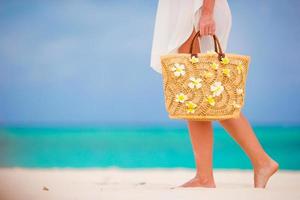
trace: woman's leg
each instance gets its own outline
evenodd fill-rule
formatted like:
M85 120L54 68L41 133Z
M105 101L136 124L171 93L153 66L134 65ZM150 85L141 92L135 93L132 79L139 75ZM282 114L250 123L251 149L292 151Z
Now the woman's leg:
M220 123L229 133L242 148L249 157L253 166L254 172L254 186L258 188L263 188L267 185L268 180L278 169L278 163L271 159L269 155L265 152L258 140L250 124L244 115L241 113L239 118L235 119L219 120Z
M182 185L180 187L216 187L213 176L212 164L213 142L213 132L212 125L210 121L192 121L188 120L187 122L194 155L195 159L196 167L196 173L195 177ZM179 48L178 53L188 53L191 42L192 37L196 34L194 30L189 39ZM197 41L194 47L199 49L199 44Z
M215 184L213 174L212 164L213 142L213 131L211 122L207 121L208 122L202 121L192 121L187 121L188 125L190 138L192 145L196 166L196 173L195 177L190 180L182 185L182 187L216 187Z

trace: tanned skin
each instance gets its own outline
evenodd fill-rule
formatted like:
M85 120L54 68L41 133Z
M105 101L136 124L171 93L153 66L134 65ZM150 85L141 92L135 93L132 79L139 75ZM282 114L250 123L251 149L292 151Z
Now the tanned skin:
M239 118L233 119L220 120L219 122L230 135L237 142L247 155L251 161L253 168L254 176L253 180L255 188L265 188L270 177L277 171L279 167L278 163L271 158L264 150L257 138L249 122L242 112ZM213 133L212 122L208 121L197 121L187 120L188 129L196 165L196 175L190 180L178 187L202 187L215 188L216 186L213 174L212 158L213 152ZM201 14L199 22L199 29L201 37L215 34L216 26L213 15L215 0L204 0ZM178 52L181 53L189 53L189 48L191 44L191 40L196 33L194 29L193 32L186 42L180 46ZM193 52L199 52L200 47L197 39Z

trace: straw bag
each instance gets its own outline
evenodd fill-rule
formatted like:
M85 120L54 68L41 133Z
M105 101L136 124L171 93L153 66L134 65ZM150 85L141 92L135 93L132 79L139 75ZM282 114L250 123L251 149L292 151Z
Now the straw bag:
M244 104L246 78L248 71L248 65L250 60L250 56L223 53L218 38L213 34L215 52L201 53L192 53L194 42L196 38L201 37L198 31L192 40L189 53L161 55L161 57L165 106L170 118L178 119L201 120L205 121L210 120L219 120L238 117Z

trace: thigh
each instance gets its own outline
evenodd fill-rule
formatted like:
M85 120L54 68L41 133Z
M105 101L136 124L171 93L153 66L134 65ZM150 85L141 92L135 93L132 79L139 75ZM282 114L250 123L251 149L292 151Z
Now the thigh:
M194 28L193 31L189 38L178 48L178 53L189 53L190 46L193 38L195 35L196 33ZM193 52L199 52L199 44L198 40L196 40L193 48Z

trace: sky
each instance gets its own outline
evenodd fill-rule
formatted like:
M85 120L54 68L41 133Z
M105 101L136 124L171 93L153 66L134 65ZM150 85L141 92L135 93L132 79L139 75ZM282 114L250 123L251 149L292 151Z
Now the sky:
M158 1L134 0L120 1L66 1L32 1L0 0L0 125L76 125L131 124L179 124L185 122L169 119L164 104L161 74L150 68L150 57L156 10ZM300 2L296 0L284 1L265 0L239 1L229 0L232 16L232 27L226 52L251 55L246 91L245 105L242 111L251 122L257 124L300 125L300 54L300 27L298 21L300 17Z

